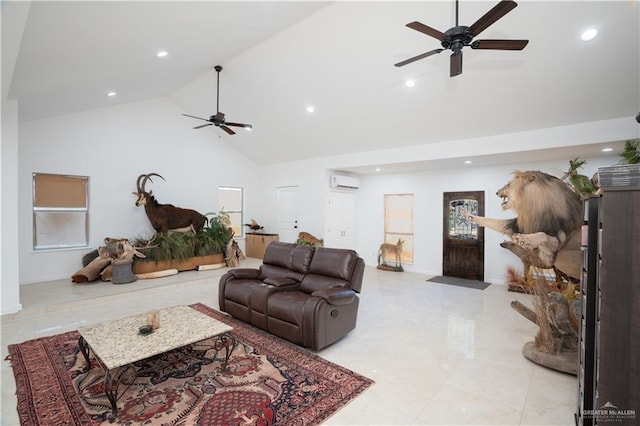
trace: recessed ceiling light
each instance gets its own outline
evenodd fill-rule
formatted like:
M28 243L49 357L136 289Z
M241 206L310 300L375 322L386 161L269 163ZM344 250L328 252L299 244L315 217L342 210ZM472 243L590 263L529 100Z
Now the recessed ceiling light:
M375 168L376 173L377 172L380 172L381 170L381 168Z
M584 30L581 35L581 40L585 41L589 41L594 39L598 34L598 30L594 28L591 28Z
M609 148L610 147L606 148L604 148L603 147L602 152L609 152L613 151L613 148Z
M117 95L117 93L115 91L111 91L107 93L108 98L109 97L113 97Z
M306 110L308 111L306 112L313 113L315 110L313 106L307 106Z
M160 58L168 56L168 52L163 50L159 51L158 51L156 55L159 59Z
M472 161L471 160L467 160L463 163L468 164L472 164Z
M405 85L408 87L414 87L415 85L415 81L413 80L406 80Z

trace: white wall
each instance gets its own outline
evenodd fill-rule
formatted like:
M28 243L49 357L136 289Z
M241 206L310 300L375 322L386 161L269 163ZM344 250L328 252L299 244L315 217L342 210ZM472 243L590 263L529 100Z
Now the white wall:
M245 187L245 218L254 218L272 233L277 228L276 187L295 185L300 189L300 228L323 239L325 210L329 185L330 170L385 162L432 160L448 154L437 144L331 157L259 167L233 147L237 140L214 129L191 130L192 124L180 115L184 110L167 97L19 124L17 200L19 276L20 284L68 278L81 267L80 258L89 249L33 252L31 178L32 172L59 173L90 176L90 249L101 245L104 237L126 237L149 236L152 231L143 210L134 206L135 180L140 173L156 172L162 174L168 181L156 180L148 189L152 188L159 201L195 209L204 213L217 210L217 188L220 184ZM358 223L356 248L370 264L375 264L375 252L382 239L382 194L391 192L416 193L416 262L405 269L428 273L439 273L441 266L441 200L443 191L470 190L486 190L486 214L500 218L503 214L492 194L507 181L515 165L483 169L473 168L362 177L362 185L357 197ZM510 141L507 150L514 151L617 140L635 136L620 118L608 122L588 123L568 128L534 130L528 133L447 143L462 155L483 146L485 155ZM515 263L513 255L498 247L502 237L486 232L485 278L493 282L501 282L505 265ZM537 165L541 169L558 174L566 169L566 159L560 163ZM19 284L2 279L2 292L16 298ZM3 233L2 257L4 262L8 247ZM3 144L3 155L9 149Z
M167 180L156 179L146 185L161 203L168 203L206 213L218 211L217 188L221 185L240 186L245 188L246 210L248 216L259 210L259 190L255 165L233 147L234 140L230 137L218 137L222 132L212 128L192 130L193 123L180 115L183 111L167 97L20 124L19 165L19 224L20 284L57 279L68 278L81 267L80 259L89 249L35 252L32 248L32 213L31 186L33 172L66 174L89 176L90 235L90 248L100 246L105 237L146 237L153 233L143 208L134 206L137 175L156 171Z
M309 232L320 238L324 238L324 216L329 187L329 171L346 167L361 166L391 162L410 162L451 158L503 152L515 152L623 140L637 137L637 125L626 118L548 129L539 129L528 132L437 144L432 144L338 156L261 167L261 179L263 191L261 221L275 229L277 206L275 198L275 187L298 184L302 195L300 202L301 230ZM369 265L375 265L377 248L383 239L383 193L415 193L415 264L405 266L406 270L439 275L442 271L442 192L481 190L485 191L485 216L501 218L513 217L513 212L503 212L495 192L511 179L511 173L517 169L534 169L560 176L568 169L568 161L575 156L569 153L567 157L558 161L530 162L483 168L476 167L445 169L418 172L361 176L361 185L357 193L357 212L356 249ZM504 237L489 230L485 232L485 281L504 284L505 266L521 267L521 263L514 255L498 246ZM608 159L587 158L588 162L580 173L590 176L600 167L618 163L619 158L613 152Z
M324 233L324 209L329 182L329 178L324 163L323 159L318 159L261 167L261 174L262 196L261 203L263 207L259 217L255 218L260 224L264 224L266 232L277 232L277 213L276 188L284 186L298 186L299 202L299 231L305 231L317 236Z
M405 270L434 275L442 275L442 247L443 223L442 214L443 192L468 191L485 191L485 217L508 218L516 216L513 211L503 212L500 205L501 200L495 195L496 191L511 179L511 173L515 170L540 170L559 177L568 169L568 161L545 162L513 164L488 168L466 167L451 169L381 175L366 175L361 177L361 186L358 192L358 215L359 237L356 249L365 259L368 264L376 264L377 249L383 240L384 221L383 212L383 202L384 194L395 193L414 193L414 263L404 265ZM504 283L505 269L508 265L521 269L522 264L516 256L498 245L506 238L497 232L485 229L485 281L493 283ZM592 176L599 166L611 165L619 160L613 154L611 160L597 159L587 159L587 164L580 170L583 175Z
M15 313L21 309L19 297L19 275L18 268L19 254L16 248L19 243L19 236L17 228L18 218L18 191L17 187L18 175L17 159L18 155L18 110L16 101L2 101L2 128L0 144L0 184L2 197L0 203L0 284L1 288L0 295L0 313Z
M23 30L30 6L30 2L3 2L0 6L1 54L1 85L2 92L0 110L1 108L0 171L0 184L2 197L0 203L0 314L14 313L20 310L19 295L18 250L18 237L17 226L18 220L17 197L17 185L18 173L17 169L18 155L18 106L16 101L8 99L8 95L10 84L18 54L19 46Z

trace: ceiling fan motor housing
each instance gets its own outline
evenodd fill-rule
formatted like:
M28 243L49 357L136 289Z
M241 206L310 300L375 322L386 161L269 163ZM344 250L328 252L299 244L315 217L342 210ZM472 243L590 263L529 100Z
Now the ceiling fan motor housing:
M469 27L465 26L457 26L445 31L446 38L441 41L441 44L443 48L447 49L451 48L454 52L458 52L465 46L470 44L473 38L473 34L468 31Z

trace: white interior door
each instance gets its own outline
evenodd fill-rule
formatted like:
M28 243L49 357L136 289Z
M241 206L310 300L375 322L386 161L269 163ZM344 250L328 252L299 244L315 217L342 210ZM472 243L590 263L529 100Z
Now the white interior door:
M279 240L283 242L293 243L297 241L297 237L299 232L298 225L298 198L299 198L297 186L289 186L285 187L280 187L276 188L276 194L278 213L277 219L278 221L278 228Z
M325 246L335 248L346 248L353 249L355 242L356 210L356 198L354 193L346 192L331 191L329 193L326 220Z

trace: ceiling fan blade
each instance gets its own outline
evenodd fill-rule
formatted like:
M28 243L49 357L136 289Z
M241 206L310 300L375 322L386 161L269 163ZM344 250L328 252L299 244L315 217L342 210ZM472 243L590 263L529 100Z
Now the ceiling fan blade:
M194 127L192 128L195 129L199 129L205 127L210 126L213 124L211 123L207 124L205 124Z
M458 75L462 73L462 51L458 52L451 55L450 60L450 77L453 77Z
M199 117L187 114L183 114L181 115L193 118L198 119L205 121L211 121L208 119Z
M471 49L483 49L506 50L521 50L525 48L530 40L505 40L492 39L488 40L479 40L471 42Z
M229 126L233 126L247 128L251 129L253 125L249 124L240 123L230 122L225 122L225 125Z
M416 56L395 64L396 67L401 67L408 64L416 61L439 53L443 51L445 49L438 48L440 49L435 49L425 53Z
M483 16L479 19L472 25L467 30L474 36L478 35L488 27L505 15L517 6L517 2L510 0L503 0L495 6Z
M223 129L224 131L230 135L234 135L236 133L231 129L229 128L225 125L220 125L219 127Z
M410 28L430 36L435 38L441 41L448 37L443 33L435 29L428 26L417 21L409 23L405 25Z

